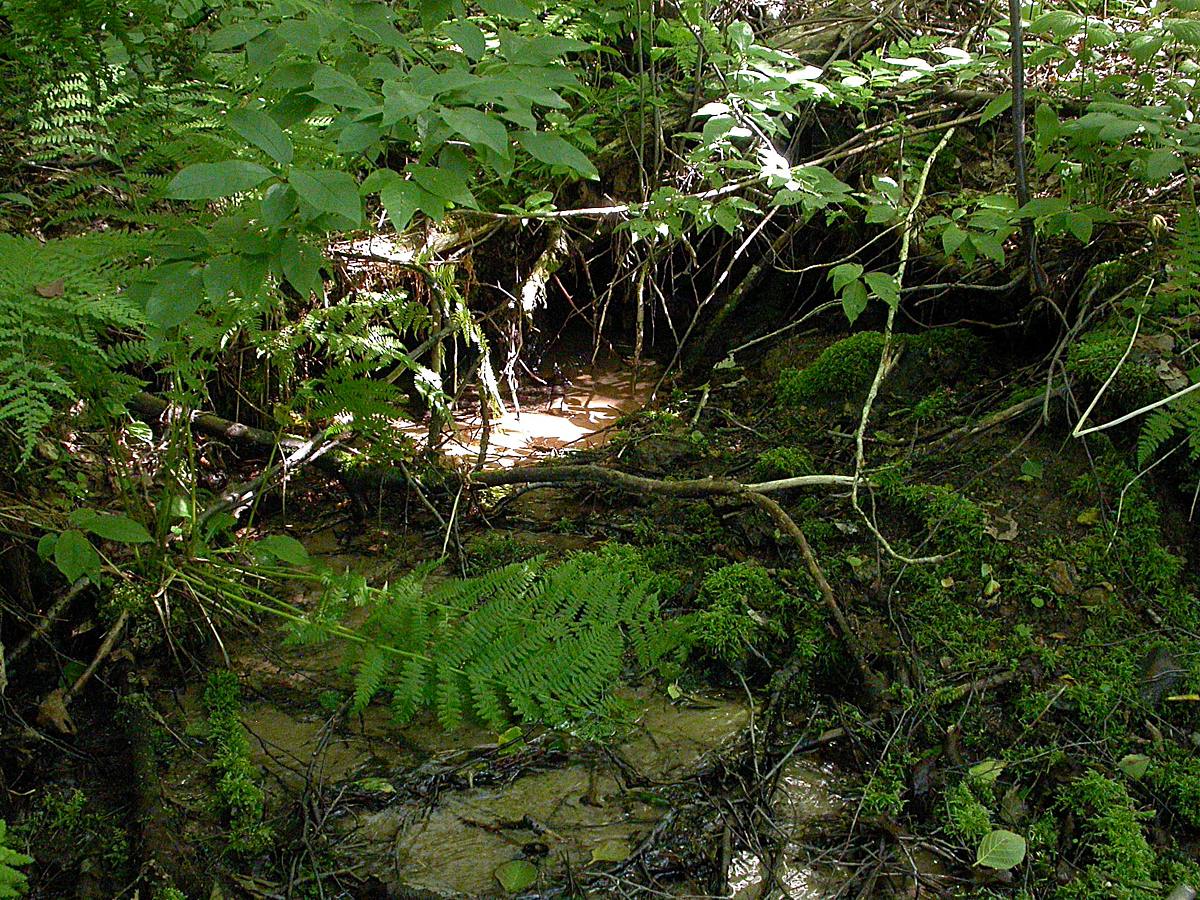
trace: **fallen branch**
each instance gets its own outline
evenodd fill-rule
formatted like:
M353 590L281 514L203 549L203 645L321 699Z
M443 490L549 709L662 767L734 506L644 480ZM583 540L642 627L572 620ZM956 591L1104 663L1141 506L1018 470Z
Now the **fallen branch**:
M305 461L345 482L351 479L351 471L356 469L364 473L355 480L369 481L385 488L403 488L409 486L409 480L401 473L380 467L362 468L357 465L357 456L345 450L332 450L315 454L312 439L288 434L278 434L211 414L195 413L188 418L193 428L205 434L264 452L279 450L291 456L297 454ZM131 402L131 412L149 422L156 423L165 416L183 412L157 396L142 392L135 396Z
M34 627L17 645L4 661L3 670L6 674L16 664L27 651L34 640L42 638L60 616L73 599L77 596L91 583L87 577L80 577L67 590L60 594Z

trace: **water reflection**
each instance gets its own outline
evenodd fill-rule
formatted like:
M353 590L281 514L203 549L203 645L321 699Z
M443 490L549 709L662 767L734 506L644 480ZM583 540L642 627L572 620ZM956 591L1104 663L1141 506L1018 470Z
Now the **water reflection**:
M520 412L511 405L504 415L492 417L485 468L502 468L566 449L576 449L601 443L621 416L639 410L648 400L659 374L657 364L646 361L637 369L628 361L613 357L576 370L560 364L558 369L561 379L551 377L547 385L536 385L521 396ZM455 419L453 434L441 448L448 456L476 459L483 427L477 406L462 409ZM414 425L404 429L417 437L423 437L422 426Z

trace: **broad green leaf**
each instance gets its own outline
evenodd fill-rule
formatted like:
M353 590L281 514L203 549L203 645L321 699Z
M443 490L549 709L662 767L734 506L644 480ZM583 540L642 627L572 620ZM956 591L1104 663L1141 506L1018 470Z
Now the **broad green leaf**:
M104 514L88 508L74 511L69 518L72 524L103 539L119 543L131 544L152 542L152 536L142 524L122 514Z
M1003 761L994 759L986 759L970 767L968 771L968 776L971 780L980 784L991 784L995 782L1007 764ZM990 575L990 571L986 574Z
M1088 243L1093 233L1095 223L1092 215L1084 211L1074 211L1067 214L1065 224L1068 231L1082 243Z
M218 30L208 39L207 47L210 51L219 52L239 47L267 30L268 26L265 22L256 19L254 20L235 23Z
M1006 870L1011 869L1023 862L1026 852L1026 842L1023 837L1013 832L1002 829L997 829L984 836L977 849L976 865L997 870Z
M254 189L273 174L270 170L259 164L242 160L229 160L217 163L198 163L187 166L175 175L167 187L167 198L183 200L201 200L221 198Z
M299 567L304 567L310 564L311 558L305 547L297 540L287 535L275 534L261 539L254 544L255 549L283 562Z
M291 140L271 117L261 110L253 109L235 109L228 114L229 124L236 132L252 144L260 149L281 165L289 165L293 158L293 148Z
M883 301L890 307L895 308L899 302L899 285L894 275L883 272L872 272L864 275L864 280L869 288L872 295Z
M604 862L621 862L628 858L631 852L629 842L615 838L611 838L601 843L592 850L591 863Z
M1183 167L1183 163L1173 150L1164 148L1153 150L1147 157L1145 164L1146 179L1152 182L1160 181L1172 174Z
M448 126L474 146L481 145L500 155L508 154L510 150L507 129L498 118L473 108L466 107L457 109L443 108L439 113Z
M868 298L866 286L862 281L857 280L847 285L842 294L842 303L845 314L850 324L854 323L859 316L867 308Z
M860 278L864 270L863 266L855 263L843 263L833 268L829 276L832 282L832 287L835 293L839 293L850 283Z
M1061 128L1059 119L1054 109L1048 104L1042 103L1037 106L1034 119L1037 139L1044 145L1056 139L1059 135Z
M443 30L463 51L472 62L476 62L482 58L486 50L486 39L482 30L471 22L457 22L444 25Z
M741 20L733 21L727 28L726 32L734 48L743 53L749 49L753 42L754 35L752 27L746 22Z
M55 533L45 533L39 540L36 546L36 551L39 558L44 561L48 561L53 558L55 547L60 536Z
M428 166L416 166L411 169L414 181L423 189L438 198L460 205L473 207L477 204L465 179L457 173L446 168L436 168Z
M1009 91L1002 94L991 100L985 107L979 120L981 125L985 124L1011 108L1012 102L1012 93Z
M315 170L293 169L289 177L289 182L301 199L320 213L329 213L339 215L356 226L361 223L361 203L357 184L352 176L347 173L333 170Z
M369 107L377 102L355 79L328 66L322 66L313 75L313 88L307 92L308 95L331 106L358 109Z
M953 256L954 254L968 238L968 234L956 224L951 223L943 230L941 238L943 249L946 256Z
M1005 254L1002 240L995 235L990 234L974 233L971 237L972 243L977 250L985 256L998 264L1004 264Z
M277 228L285 222L297 208L297 196L291 186L285 183L275 183L270 186L265 193L261 202L262 219L264 224L270 228Z
M480 0L479 4L488 14L520 20L527 20L533 17L533 11L520 0Z
M288 234L281 240L279 251L279 266L284 276L301 297L306 298L315 295L320 299L324 294L324 287L320 272L323 259L321 253L314 248L300 243L294 234Z
M168 329L179 325L196 312L206 294L202 272L194 268L192 262L177 262L159 266L153 274L154 280L146 305L146 318L149 323L163 329Z
M1122 758L1118 763L1118 768L1128 777L1133 780L1139 780L1146 775L1150 765L1150 758L1143 754L1129 754Z
M1086 23L1086 19L1078 14L1065 10L1053 10L1042 15L1032 21L1029 26L1029 32L1036 34L1049 34L1058 39L1063 39L1072 37L1080 32Z
M559 136L542 132L525 131L518 134L518 140L527 152L535 159L548 165L565 167L589 179L598 179L598 172L595 167L581 151Z
M527 889L537 882L539 873L537 867L527 860L518 859L505 862L495 869L494 875L504 891L510 894L517 894Z
M54 561L56 566L68 581L73 582L85 575L94 582L98 580L101 566L101 560L95 548L84 534L77 530L67 530L60 535L54 547Z

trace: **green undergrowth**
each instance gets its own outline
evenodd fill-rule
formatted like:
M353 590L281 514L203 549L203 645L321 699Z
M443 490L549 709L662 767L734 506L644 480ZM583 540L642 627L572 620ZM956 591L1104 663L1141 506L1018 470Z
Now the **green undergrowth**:
M808 404L832 400L861 401L874 379L883 350L884 338L881 332L863 331L838 341L828 347L810 364L802 368L785 368L780 372L775 389L777 404L784 409L794 409ZM889 377L889 384L897 382L906 389L920 383L943 386L958 380L971 362L981 356L982 344L973 334L961 328L938 328L912 334L894 334L891 341L901 357L898 367ZM931 413L927 404L924 414Z
M636 678L669 666L683 651L686 639L680 622L662 616L659 595L676 590L677 582L652 568L634 547L607 544L594 552L578 553L553 566L538 558L506 565L474 577L430 582L431 566L422 567L376 590L359 577L332 578L317 608L295 632L295 639L307 643L330 637L328 623L339 621L351 608L366 607L367 615L349 646L349 664L354 673L354 710L361 710L379 694L387 696L396 719L405 722L422 710L432 710L443 727L453 729L469 717L502 731L514 721L545 724L586 733L605 734L625 718L626 709L613 693L629 672Z
M269 848L273 838L272 828L263 821L265 798L259 782L259 774L250 759L250 747L245 730L240 720L241 694L237 675L227 670L216 670L210 674L203 698L207 715L209 744L213 752L212 766L217 776L216 800L228 818L227 848L234 854L254 856Z
M128 837L118 818L81 788L53 790L42 795L32 812L8 831L7 844L15 853L18 847L31 862L27 863L27 874L35 876L40 887L49 891L61 891L64 897L80 878L85 867L100 865L101 885L116 894L129 879L132 856ZM4 851L0 849L0 863L4 863Z

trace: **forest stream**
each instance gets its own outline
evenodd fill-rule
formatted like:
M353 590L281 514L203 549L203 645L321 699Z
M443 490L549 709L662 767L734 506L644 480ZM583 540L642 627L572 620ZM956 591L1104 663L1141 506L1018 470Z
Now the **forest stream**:
M1196 900L1200 893L1200 198L1200 0L887 0L0 0L0 897L34 900L577 900Z
M502 894L496 875L515 860L532 862L549 897L596 863L611 864L653 848L656 833L679 812L660 791L674 789L689 805L715 802L685 785L698 783L755 728L746 696L735 693L668 696L653 683L624 693L637 715L615 743L600 745L541 735L500 737L477 725L445 733L429 714L398 728L385 706L374 705L354 716L341 716L339 687L347 687L340 646L287 647L269 630L223 642L224 663L240 676L244 701L241 719L250 740L250 763L265 774L269 807L302 809L352 864L333 873L332 883L378 885L393 897L484 897ZM522 406L492 423L487 466L534 465L569 450L600 449L622 417L637 413L649 399L658 368L653 363L636 368L612 353L595 365L562 351L552 371L566 382L552 394L537 384L522 396ZM839 878L836 867L815 858L801 844L806 827L848 814L832 769L808 757L787 763L771 801L786 841L775 871L781 886L796 900L827 898ZM383 581L409 558L424 559L438 552L415 533L361 532L342 526L300 534L309 553L336 568ZM205 764L186 755L162 774L163 790L172 802L198 809L205 802ZM764 876L759 853L746 849L728 857L728 886L733 898L758 898ZM589 539L527 530L509 533L530 553L587 550ZM447 453L475 460L481 426L476 413L457 416ZM176 706L183 724L204 719L203 686L197 685L160 706ZM704 894L708 887L682 873L672 895ZM576 513L561 501L549 507L564 515ZM545 518L545 501L536 510Z

